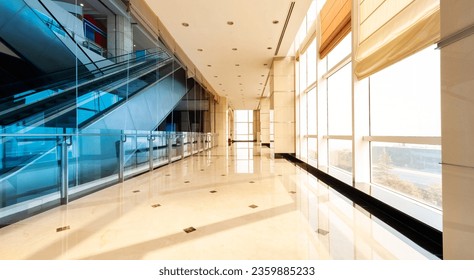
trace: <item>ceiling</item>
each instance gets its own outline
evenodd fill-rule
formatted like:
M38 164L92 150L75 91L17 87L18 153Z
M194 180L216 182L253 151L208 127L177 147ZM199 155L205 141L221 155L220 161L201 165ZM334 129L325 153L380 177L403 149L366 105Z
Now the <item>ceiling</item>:
M308 0L192 0L167 1L145 0L157 15L179 45L218 95L228 98L230 106L235 109L257 109L260 99L265 91L268 92L269 86L265 87L273 58L286 56L301 24L312 1ZM292 2L295 2L279 48L279 41L284 29Z

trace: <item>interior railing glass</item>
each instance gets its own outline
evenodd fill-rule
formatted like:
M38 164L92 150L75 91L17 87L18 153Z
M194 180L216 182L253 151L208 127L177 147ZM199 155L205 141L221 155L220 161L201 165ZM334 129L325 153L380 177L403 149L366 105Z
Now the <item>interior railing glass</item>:
M217 135L208 133L179 132L114 131L110 130L84 133L68 134L0 134L0 225L5 225L22 218L50 207L68 203L68 201L117 183L131 177L209 149L216 145Z
M0 119L1 133L17 133L21 132L38 133L61 133L65 131L55 131L48 128L80 128L101 114L119 104L145 88L157 82L175 71L181 67L164 51L156 51L140 56L131 54L129 59L123 62L102 68L96 71L82 73L74 77L67 77L63 80L50 85L42 85L33 89L12 94L0 99ZM38 80L47 81L48 77L42 77ZM45 130L41 127L49 127ZM55 73L51 75L59 75Z

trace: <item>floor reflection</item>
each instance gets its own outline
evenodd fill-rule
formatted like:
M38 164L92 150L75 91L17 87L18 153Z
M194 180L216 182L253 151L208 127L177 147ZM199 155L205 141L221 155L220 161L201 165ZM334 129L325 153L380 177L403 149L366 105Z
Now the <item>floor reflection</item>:
M319 182L315 178L284 159L273 159L271 148L259 146L252 142L235 142L230 146L220 147L162 167L72 202L66 206L56 208L7 227L0 229L0 259L245 259L429 259L433 257L336 192ZM61 227L70 227L66 230L56 232ZM187 234L184 229L194 228Z

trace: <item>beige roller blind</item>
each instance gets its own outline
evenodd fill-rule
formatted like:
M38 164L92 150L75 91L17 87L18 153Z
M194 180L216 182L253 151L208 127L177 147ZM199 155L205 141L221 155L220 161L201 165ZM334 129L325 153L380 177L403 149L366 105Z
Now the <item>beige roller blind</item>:
M326 56L351 30L351 18L352 0L327 0L320 12L321 28L320 34L321 34L319 50L320 56L322 58Z
M412 54L437 42L440 37L440 17L439 0L355 0L360 4L356 8L358 11L357 33L358 42L356 46L354 59L355 73L360 80Z

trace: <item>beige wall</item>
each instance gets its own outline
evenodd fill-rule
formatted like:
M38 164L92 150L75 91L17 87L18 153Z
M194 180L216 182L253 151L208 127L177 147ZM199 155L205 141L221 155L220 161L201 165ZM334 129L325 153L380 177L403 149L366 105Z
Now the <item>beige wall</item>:
M273 105L274 117L273 123L274 127L274 153L295 153L295 90L294 57L288 57L286 58L276 58L273 63L271 71L271 90L272 100L271 105Z
M443 202L443 254L445 259L474 259L474 146L474 96L473 92L474 86L474 35L472 35L442 48L441 53L441 87L442 133L442 160L444 164L442 168ZM462 29L474 24L474 0L441 0L441 38L444 38Z

